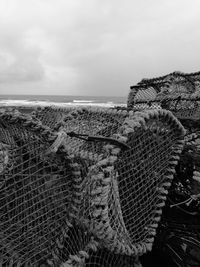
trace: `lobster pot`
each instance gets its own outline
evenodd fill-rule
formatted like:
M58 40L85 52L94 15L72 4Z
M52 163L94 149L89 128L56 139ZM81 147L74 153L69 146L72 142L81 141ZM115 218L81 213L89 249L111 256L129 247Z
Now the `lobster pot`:
M150 79L142 79L137 85L131 86L128 98L127 103L128 108L133 109L139 109L146 108L146 106L149 106L149 100L154 106L160 107L159 103L166 97L176 98L185 96L186 97L194 96L199 94L199 72L193 73L188 74L175 71L175 72L168 74L164 76Z
M2 112L0 115L0 256L0 266L44 266L58 266L62 261L62 249L64 245L64 240L67 236L68 230L70 223L69 213L72 194L72 188L73 164L64 151L60 150L56 153L46 153L49 149L57 137L51 130L29 116L14 112Z
M77 162L82 166L80 178L74 179L74 199L73 215L78 223L85 226L92 234L100 240L100 245L115 253L118 253L135 256L142 254L151 248L162 211L173 175L175 166L176 165L183 146L183 141L184 129L177 119L173 116L171 112L163 110L155 110L138 113L112 110L88 109L81 109L74 111L65 118L64 131L69 135L65 140L65 146L68 152L73 154Z
M110 181L107 200L107 204L102 209L101 216L101 221L98 225L100 228L99 235L104 236L105 242L105 246L112 250L129 255L140 255L151 249L157 227L161 217L162 212L168 192L178 159L183 147L183 139L184 131L182 126L170 112L162 110L154 110L141 113L135 113L132 118L127 118L120 130L122 137L126 138L126 142L130 148L125 151L121 151L117 154L111 152L111 156L115 157L113 171L110 177Z

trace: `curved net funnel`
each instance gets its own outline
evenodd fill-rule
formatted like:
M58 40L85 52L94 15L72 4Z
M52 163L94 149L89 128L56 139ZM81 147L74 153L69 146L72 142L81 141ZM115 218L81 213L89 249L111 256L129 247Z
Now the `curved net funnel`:
M0 219L0 266L58 266L62 261L62 250L64 246L64 239L68 237L68 232L70 224L69 212L72 194L72 187L73 165L67 154L60 149L55 153L46 154L49 149L57 137L57 134L52 133L49 128L41 125L38 121L19 113L8 112L0 113Z
M128 113L125 111L107 110L82 109L74 111L65 118L64 132L68 134L65 140L65 146L70 153L73 153L76 160L81 166L81 175L78 179L74 179L74 188L75 192L73 197L74 201L73 211L71 215L75 218L79 225L83 225L100 240L100 245L108 249L113 252L128 255L137 256L142 254L151 249L156 229L161 216L162 211L171 181L173 178L174 169L182 149L184 129L171 113L163 110L154 110L141 113Z

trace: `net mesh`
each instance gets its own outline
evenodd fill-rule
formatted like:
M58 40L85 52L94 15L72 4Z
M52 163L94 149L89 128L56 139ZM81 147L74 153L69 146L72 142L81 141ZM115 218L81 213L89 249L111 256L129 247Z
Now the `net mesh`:
M56 128L56 127L59 123L63 121L64 117L73 109L71 108L65 108L50 106L46 106L48 107L39 107L34 111L32 113L32 117L33 115L42 122L42 124L47 126L51 128L52 129Z
M48 266L47 262L51 265L58 266L62 258L59 252L63 245L62 238L67 235L69 221L68 211L70 204L72 192L72 170L71 163L66 154L62 152L56 154L46 155L46 151L49 147L56 137L48 128L43 127L30 117L24 116L16 112L4 112L0 114L0 146L1 150L0 159L1 164L0 175L0 200L1 204L0 209L0 258L1 266Z
M129 109L137 111L138 110L160 109L164 109L169 110L177 117L186 128L198 128L199 126L200 101L200 96L191 94L185 95L172 95L168 94L170 95L160 96L153 100L144 99L136 100L130 105L129 104Z
M127 266L125 267L142 267L139 261L139 260L134 257L125 255L112 253L112 252L104 248L105 249L100 248L96 253L94 251L91 255L90 258L86 260L86 267L90 267L94 266L101 267L112 267L116 266L121 267Z

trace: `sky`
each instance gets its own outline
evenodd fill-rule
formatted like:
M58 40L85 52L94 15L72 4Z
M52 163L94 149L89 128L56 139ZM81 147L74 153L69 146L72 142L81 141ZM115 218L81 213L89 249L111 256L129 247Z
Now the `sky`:
M135 84L143 78L150 78L166 74L175 71L191 72L200 71L200 53L198 53L200 45L200 0L194 0L83 0L0 0L0 94L82 95L103 96L127 96L131 85Z

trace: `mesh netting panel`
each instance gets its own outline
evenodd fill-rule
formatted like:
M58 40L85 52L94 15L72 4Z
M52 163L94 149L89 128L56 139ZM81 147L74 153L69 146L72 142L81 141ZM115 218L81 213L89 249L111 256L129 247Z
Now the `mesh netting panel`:
M91 267L95 266L100 267L125 267L123 266L130 267L141 267L141 265L138 260L134 257L128 256L125 255L112 253L112 252L106 249L100 249L96 252L91 253L91 254L90 258L86 259L85 266L86 267Z
M71 137L66 137L64 145L69 153L73 153L77 163L81 165L81 174L79 178L74 180L74 187L76 192L74 196L74 208L73 215L78 223L84 226L99 239L101 244L110 250L118 253L136 256L143 253L151 248L156 229L166 197L168 187L173 176L174 168L176 164L184 142L180 140L184 132L182 125L175 119L171 113L163 110L155 110L142 113L137 113L133 116L125 111L84 109L79 109L68 114L65 120L64 131L70 135L73 131ZM97 138L100 137L101 141Z
M160 101L142 101L144 100L140 101L141 100L137 101L133 104L135 105L128 109L130 109L136 111L148 110L155 109L162 109L162 103L161 105Z
M98 243L94 238L87 230L86 228L81 226L80 224L74 223L73 222L73 226L69 228L68 235L64 240L64 245L61 252L62 258L62 262L61 267L72 267L76 266L77 267L82 267L86 265L85 260L89 258L91 253L95 253L97 251Z
M137 243L148 240L149 234L147 225L153 225L155 217L156 206L160 207L162 206L160 196L156 191L157 189L162 191L163 183L166 182L166 178L169 174L168 170L171 166L170 160L172 160L174 155L174 144L177 138L177 133L172 125L171 125L163 118L153 118L146 122L146 127L140 127L131 135L129 137L128 143L132 149L121 154L118 161L117 160L116 166L118 173L118 195L121 201L120 202L123 220L132 242ZM112 219L113 228L119 228L115 224L116 214L112 214L114 215ZM111 206L110 210L114 210ZM143 230L146 226L146 231Z
M59 250L64 246L62 240L67 235L68 227L68 217L72 193L71 189L72 171L71 163L66 155L60 151L56 154L47 155L46 152L50 145L57 137L49 129L41 126L37 121L33 121L30 117L11 112L11 113L0 113L0 203L0 258L1 266L43 266L49 265L56 266L63 260Z
M64 108L58 107L51 106L47 107L40 107L34 112L33 113L36 117L37 118L41 121L43 125L47 125L49 127L53 129L58 123L62 121L66 114L72 110L72 108Z
M149 88L141 90L137 90L139 91L135 94L134 100L144 100L149 99L147 100L155 99L156 95L157 95L156 91L153 87L149 87Z
M168 95L163 97L158 97L158 98L152 101L136 101L131 109L136 110L145 110L155 108L159 109L163 108L169 110L183 123L184 123L184 126L187 125L187 122L192 121L196 122L199 121L200 107L200 100L199 96L194 96L190 95L186 96L182 95L183 96L172 96Z
M171 110L176 117L181 120L186 119L198 120L199 119L200 109L200 103L199 98L195 97L179 97L177 98L170 99L166 98L163 102L164 103L167 109Z

